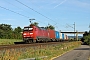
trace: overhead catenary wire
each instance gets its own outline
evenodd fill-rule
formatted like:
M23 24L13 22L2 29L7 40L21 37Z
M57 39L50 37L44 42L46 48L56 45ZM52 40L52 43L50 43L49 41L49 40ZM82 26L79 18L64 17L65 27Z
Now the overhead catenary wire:
M7 10L14 13L24 17L29 19L30 17L24 15L14 11L4 7L0 6L0 8ZM46 24L44 22L38 21L40 22Z
M30 17L20 13L14 11L4 7L0 6L0 7L4 9L12 12L22 16L27 18L31 18ZM22 4L32 10L37 13L50 20L54 22L54 23L57 21L54 21L46 16L33 9L26 5L22 3ZM22 9L23 8L17 7L17 6L13 4L8 2L10 4L26 12L28 12ZM46 24L46 23L39 21L40 22ZM15 0L17 1L19 0ZM37 21L38 21L38 20L37 19ZM55 25L56 25L57 24L55 24Z
M13 6L19 9L21 9L21 10L31 14L31 13L25 10L18 6L14 5L14 4L9 2L5 0L4 1Z
M54 22L57 22L48 17L44 15L30 7L21 2L17 0L14 0L21 4L35 12L48 19Z
M5 0L7 3L17 8L21 9L21 10L31 14L30 12L26 11L23 9L9 2ZM46 24L46 23L36 20L39 22Z
M33 9L21 2L17 0L14 1L16 1L28 8L39 14L48 19L54 22L57 22L55 21L54 21L46 16ZM28 13L30 13L21 8L7 1L6 2L8 3L15 7L16 7ZM46 24L45 22L44 24ZM40 22L40 21L39 20L39 22Z
M26 5L27 5L17 0L14 0L28 8L31 10L39 14L40 15L44 17L47 19L53 21L55 23L57 22L55 21L50 18L40 13L41 13ZM56 25L56 24L55 25Z
M14 11L4 7L0 6L0 8L7 10L14 13L24 17L27 18L31 18L29 17L24 15ZM39 21L40 22L46 24L46 23ZM56 24L55 23L55 25L56 25Z
M31 18L29 17L24 15L14 11L4 7L0 6L0 8L2 8L9 11L22 16L27 18Z

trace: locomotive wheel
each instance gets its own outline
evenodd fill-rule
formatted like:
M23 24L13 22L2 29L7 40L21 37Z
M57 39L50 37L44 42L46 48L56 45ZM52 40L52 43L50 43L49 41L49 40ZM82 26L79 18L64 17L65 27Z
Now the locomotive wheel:
M49 40L47 37L45 41L47 43Z
M28 40L25 40L25 43L28 43Z
M33 40L33 43L36 43L36 40Z
M28 40L28 43L31 43L31 40Z
M26 40L25 43L30 44L28 43L33 43L33 40Z
M40 41L38 37L36 40L36 43L39 43Z

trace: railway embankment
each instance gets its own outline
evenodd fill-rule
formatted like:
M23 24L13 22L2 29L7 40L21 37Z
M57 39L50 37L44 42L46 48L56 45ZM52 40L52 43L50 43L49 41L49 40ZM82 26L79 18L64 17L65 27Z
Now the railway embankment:
M44 43L43 45L43 43L35 45L30 46L28 45L23 47L19 46L18 48L10 48L6 49L6 48L0 50L0 60L18 60L31 59L32 58L36 60L49 60L53 58L54 57L59 56L66 52L71 50L81 45L81 42L77 41L76 42L74 41L75 42L71 42L63 43L64 42L60 43Z

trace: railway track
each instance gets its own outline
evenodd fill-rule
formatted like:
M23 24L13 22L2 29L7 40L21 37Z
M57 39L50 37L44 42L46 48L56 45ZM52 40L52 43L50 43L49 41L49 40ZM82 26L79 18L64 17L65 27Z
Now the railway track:
M18 48L29 47L33 47L43 45L41 46L46 45L52 45L64 43L68 43L66 42L49 42L47 43L37 43L25 44L20 44L8 45L0 45L0 50L7 49L8 49L15 48L13 49Z

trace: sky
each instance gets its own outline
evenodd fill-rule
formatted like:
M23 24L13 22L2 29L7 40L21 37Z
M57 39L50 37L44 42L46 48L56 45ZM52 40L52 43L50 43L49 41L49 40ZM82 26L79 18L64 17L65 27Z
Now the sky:
M28 26L30 23L29 19L36 19L31 22L38 22L40 27L45 26L43 27L48 26L48 24L53 25L55 28L55 30L60 31L60 30L63 31L74 31L74 21L75 23L75 30L84 32L85 31L89 31L90 27L89 29L90 19L90 0L0 0L0 24L8 24L12 25L12 28L14 28L18 26L20 26L22 29L24 26Z

